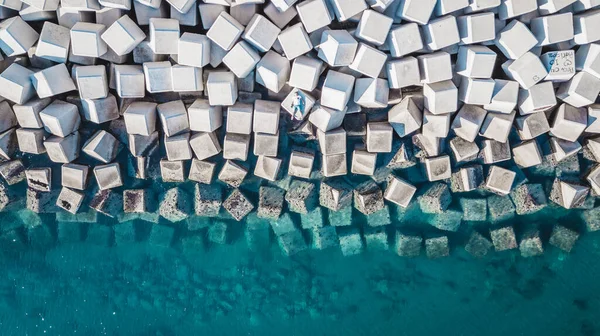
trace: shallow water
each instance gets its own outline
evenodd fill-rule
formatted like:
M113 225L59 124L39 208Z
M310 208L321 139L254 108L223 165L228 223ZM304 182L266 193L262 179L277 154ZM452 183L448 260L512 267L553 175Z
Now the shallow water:
M491 254L481 261L469 256L460 245L453 248L450 257L433 260L424 257L402 258L390 251L369 251L357 256L343 257L338 249L323 251L307 251L293 257L283 256L277 244L273 243L256 252L249 251L242 235L226 245L208 244L203 238L187 244L177 237L172 247L159 247L139 235L136 242L105 246L94 244L86 223L70 223L75 228L83 228L83 241L70 242L64 234L55 242L53 227L47 225L48 245L30 245L20 248L2 243L5 250L0 261L3 275L0 279L0 327L3 335L357 335L595 335L600 333L600 321L596 318L600 307L597 261L600 257L600 237L592 233L582 235L570 255L548 246L543 257L523 259L516 250ZM450 241L457 241L462 233L457 233ZM570 216L560 219L564 223Z

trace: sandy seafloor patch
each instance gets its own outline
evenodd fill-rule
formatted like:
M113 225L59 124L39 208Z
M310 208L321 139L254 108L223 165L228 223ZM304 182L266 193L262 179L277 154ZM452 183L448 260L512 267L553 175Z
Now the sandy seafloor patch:
M213 246L200 253L184 254L176 248L162 249L141 242L122 247L100 247L84 243L60 245L45 252L28 251L2 255L0 267L0 335L371 335L600 335L600 266L600 234L584 234L570 255L548 246L544 257L524 259L515 251L495 253L483 260L475 260L460 248L455 248L450 257L437 260L400 258L391 252L369 252L355 257L342 257L338 250L323 252L311 251L292 258L283 257L274 243L269 250L259 254L248 251L243 238L230 245Z

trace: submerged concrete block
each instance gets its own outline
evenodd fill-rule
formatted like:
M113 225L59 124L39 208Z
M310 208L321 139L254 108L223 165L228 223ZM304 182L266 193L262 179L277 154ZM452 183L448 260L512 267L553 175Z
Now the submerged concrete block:
M223 203L223 207L235 220L240 221L254 209L254 205L250 202L243 193L236 188L227 198Z
M517 248L517 243L515 234L512 226L506 226L508 227L497 228L499 229L490 230L491 239L496 251L498 252Z
M192 210L190 197L186 191L178 187L177 187L166 190L160 197L159 210L159 215L171 222L178 222L183 220L190 216Z
M478 232L474 231L471 235L468 241L465 245L465 250L473 256L478 258L482 258L486 256L489 252L493 245L489 240Z
M516 213L519 215L531 214L542 210L547 204L547 200L542 185L538 184L523 184L516 187L511 193L511 197L516 208Z
M416 257L420 255L421 247L423 242L423 238L419 236L414 235L410 235L404 234L397 230L395 240L395 250L398 255L404 257Z
M338 211L351 205L352 201L352 188L347 183L342 180L338 179L332 179L330 180L322 181L320 186L319 199L320 204L325 207L329 209L334 211Z
M431 185L424 193L424 194L418 197L418 201L421 209L424 213L431 213L431 214L444 212L450 204L452 199L448 186L444 183L436 182Z
M560 225L555 225L549 240L550 244L568 253L571 251L575 243L579 237L579 233L575 231Z

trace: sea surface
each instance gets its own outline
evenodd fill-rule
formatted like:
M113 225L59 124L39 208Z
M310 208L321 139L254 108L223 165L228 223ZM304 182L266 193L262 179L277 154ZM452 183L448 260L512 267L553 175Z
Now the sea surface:
M450 235L452 249L449 257L431 260L426 257L401 258L391 250L366 251L360 255L344 257L338 248L323 251L309 250L291 257L284 256L276 243L272 242L252 251L248 249L241 222L227 245L207 243L205 229L187 237L175 235L169 247L148 236L148 223L137 222L133 227L136 235L116 242L97 228L111 227L101 215L94 221L61 223L60 234L54 221L45 219L39 230L27 232L29 241L24 245L5 232L2 238L0 264L0 335L7 335L387 335L600 335L600 266L600 234L584 233L569 254L546 245L544 256L524 259L518 251L492 252L482 260L465 253L462 243L465 232ZM567 212L550 207L541 214L526 219L527 223L536 222L549 226L558 223L569 226L581 226L576 212ZM0 227L17 227L30 225L21 213L2 213ZM515 220L516 227L523 224Z

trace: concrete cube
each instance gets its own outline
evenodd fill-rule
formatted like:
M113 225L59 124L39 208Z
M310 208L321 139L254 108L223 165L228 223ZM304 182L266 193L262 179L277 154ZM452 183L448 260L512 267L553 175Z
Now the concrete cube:
M254 206L239 189L235 189L227 198L223 203L223 207L235 220L240 221L254 209Z
M203 67L210 63L211 46L210 41L205 35L184 32L178 40L177 53L176 51L178 64L197 67Z
M190 146L190 137L189 133L178 134L170 137L165 136L164 141L165 150L168 160L172 161L187 160L192 159L192 152Z
M146 102L134 102L128 106L123 115L128 134L149 136L155 131L156 125L156 103Z
M231 106L236 102L238 95L237 81L234 74L230 72L210 72L206 86L210 105L215 106L219 105L226 106Z
M480 135L486 138L494 140L503 143L507 143L508 139L516 113L514 110L512 113L508 114L493 112L488 112L480 130Z
M256 82L268 89L276 93L280 91L286 83L289 78L291 69L289 61L285 58L273 51L268 51L257 64L256 69Z
M241 41L234 46L223 58L223 63L239 78L243 78L249 75L261 59L259 55L248 43Z
M225 135L224 143L223 148L223 158L226 159L246 161L247 160L250 142L250 135L230 133Z
M540 150L538 144L533 140L529 140L517 146L513 147L513 155L515 163L521 167L525 168L532 167L538 165L542 163L542 159Z
M422 28L423 37L425 45L431 50L437 50L451 46L460 42L459 32L457 22L455 17L451 15L446 15L429 21L429 23Z
M471 44L494 40L496 36L495 15L491 12L480 13L458 17L457 21L460 37L460 41L464 44Z
M539 184L523 184L516 187L511 193L511 197L516 208L516 213L519 215L533 214L543 209L547 205L547 201L543 187Z
M63 187L58 197L56 204L59 207L73 214L77 213L83 201L84 195L82 193Z
M286 112L290 114L293 119L298 120L303 120L306 115L311 111L316 102L315 98L309 94L303 91L296 88L293 88L284 100L282 101L281 106Z
M493 245L490 241L478 232L474 231L471 235L468 241L465 245L465 250L473 256L478 258L482 258L486 256Z
M47 138L44 142L44 146L51 161L55 162L64 163L70 162L74 160L79 157L80 136L78 132L74 132L64 137L56 136L51 136Z
M44 146L44 141L48 135L44 130L40 129L29 129L21 128L16 130L16 136L18 143L18 147L21 152L26 153L37 154L41 154L46 152L46 148ZM14 134L14 129L12 131Z
M421 81L418 60L411 56L410 56L399 59L386 62L386 71L388 82L390 88L398 89L414 85L419 85Z
M216 164L214 163L203 161L196 159L192 159L189 172L188 179L200 183L207 184L211 184Z
M547 76L548 72L538 56L530 52L527 52L514 61L508 61L502 65L504 72L512 79L518 82L523 89L528 89L542 80Z
M254 147L253 149L254 155L259 156L276 157L278 152L279 142L279 133L274 134L262 133L254 133Z
M395 245L395 250L398 255L404 257L416 257L420 255L421 245L422 247L423 238L419 236L403 234L399 230L396 234Z
M516 176L516 172L497 166L491 166L488 172L488 175L485 184L486 189L491 191L500 195L507 195L511 192Z
M182 221L189 217L191 213L191 204L190 195L182 189L178 187L174 187L165 191L164 193L160 195L159 212L160 216L173 223Z
M571 251L575 243L579 237L579 233L573 230L560 225L556 225L553 229L552 233L549 240L550 244L568 253Z
M223 120L223 115L221 106L211 106L207 100L203 99L196 99L192 105L188 109L188 115L190 128L192 131L205 132L212 132L221 127Z
M147 62L143 64L143 68L145 79L146 90L151 93L156 93L173 91L173 80L171 74L171 63L167 61L162 62Z
M122 98L143 98L145 95L145 78L142 66L134 65L115 65L114 70L117 94Z
M101 35L102 40L118 55L124 55L129 53L141 42L147 37L142 30L126 15L124 15L107 28Z
M310 0L299 3L296 7L296 9L300 18L308 33L310 33L324 27L328 26L332 22L333 18L331 13L325 0Z
M195 184L195 196L194 201L195 213L197 216L214 217L218 215L222 204L222 190L220 186L212 184L213 185L209 185Z
M318 57L333 67L343 66L347 66L351 64L355 58L355 56L358 46L357 41L345 30L327 30L322 33L318 53Z
M387 200L404 208L407 208L411 201L417 189L412 185L406 181L398 177L392 176L391 180L390 180L383 196Z
M107 44L101 38L101 34L106 30L106 26L103 24L99 24L84 22L77 22L70 30L71 47L72 55L90 57L99 57L105 54L108 50Z
M81 66L77 67L75 74L77 85L81 99L93 99L106 98L108 95L108 82L105 67L100 65L98 66Z
M360 43L358 49L352 62L349 66L349 68L369 77L373 78L377 78L381 72L385 63L387 59L387 55L384 53L364 43Z
M244 26L241 24L234 18L226 12L221 12L206 34L208 38L224 50L230 50L242 34L244 30Z
M321 93L321 105L327 107L341 111L345 110L351 95L353 87L355 83L355 77L335 71L329 70L327 74Z
M189 121L187 112L183 103L181 100L178 100L156 105L156 107L163 131L168 137L180 134L189 131Z
M388 153L392 151L393 130L392 126L386 122L371 122L367 124L366 145L368 152L375 153Z
M48 192L51 191L51 168L34 168L32 169L27 169L25 172L27 183L29 188L44 192Z
M495 43L498 48L502 51L507 58L514 59L518 59L537 45L537 38L531 32L525 24L517 20L513 20L499 33Z
M481 165L471 165L462 167L452 174L451 179L451 183L450 185L452 192L456 193L473 191L481 186L483 182L483 169Z
M450 55L446 52L441 51L425 55L418 56L419 65L421 77L421 81L426 84L434 83L452 79L452 68L450 59Z
M486 105L490 103L492 98L495 86L495 81L492 79L478 79L463 77L460 85L459 92L458 96L460 101L464 102L465 104L482 105Z
M597 21L600 16L600 11L596 10L591 10L574 16L573 20L574 30L573 42L579 45L583 45L594 42L600 40L600 35L598 32L598 25Z
M68 53L70 42L70 32L68 28L49 22L44 22L37 46L35 55L39 57L59 63L63 63L67 61Z
M495 250L499 252L503 251L517 248L517 243L515 234L512 226L506 226L508 227L497 228L499 229L490 230L490 234Z
M459 137L455 137L449 141L449 145L455 160L458 162L466 162L475 160L478 156L479 152L479 148L477 144L473 142L471 142Z
M532 86L529 90L519 90L519 96L518 101L520 114L525 115L538 112L543 112L555 106L556 104L556 99L553 86L551 82L543 82Z
M422 40L418 24L414 23L410 23L406 24L400 25L391 29L388 36L388 46L393 57L401 57L422 50L425 46Z
M188 66L175 65L171 67L170 66L171 74L172 90L175 92L199 92L204 90L202 79L202 69L200 68Z
M0 95L17 104L25 104L36 94L35 89L30 77L35 73L34 72L16 63L13 63L6 68L0 75Z
M498 222L507 220L512 219L515 215L515 207L510 197L505 195L504 196L496 195L492 195L487 198L489 218L492 222Z
M56 100L40 112L40 117L46 131L57 136L64 137L78 129L81 120L77 106L60 100Z
M1 48L5 55L9 57L19 55L26 54L29 49L38 41L39 35L36 31L19 16L14 16L4 20L0 24L1 29L0 34Z
M223 182L234 188L236 188L240 186L245 178L248 172L247 168L244 167L228 159L223 166L218 176L218 179Z
M451 128L455 131L456 135L468 141L473 142L478 134L479 130L485 119L487 112L483 109L477 106L473 105L464 105L454 119Z
M203 160L209 158L218 154L222 151L222 149L216 134L213 132L200 132L191 136L189 143L195 155L198 160Z
M100 130L93 135L83 146L82 151L95 159L100 161L104 163L108 163L114 160L120 149L120 145L117 139L111 134L103 130Z
M495 84L492 96L490 103L483 106L487 111L491 112L495 112L509 114L514 110L517 104L519 93L519 85L516 81L511 81L501 80L495 79Z
M372 175L374 174L377 157L377 153L370 153L364 150L360 150L354 149L352 156L352 162L351 171L353 174L366 175Z
M600 79L584 71L581 71L574 76L567 82L561 84L555 95L564 102L577 107L582 107L590 105L594 103L600 91Z
M282 161L281 159L271 157L263 156L258 156L254 171L254 175L268 180L273 181L277 180L278 175L281 167Z
M546 81L559 82L569 81L576 73L575 58L575 50L563 50L561 51L553 51L545 53L539 57L549 73L545 78Z
M516 126L519 136L523 140L527 140L535 138L541 135L550 131L550 126L546 117L545 113L539 112L528 115L516 118Z
M396 16L397 15L406 20L424 25L427 24L434 9L437 1L433 0L420 1L414 0L407 0L400 4L397 10Z
M473 78L491 78L493 70L494 70L497 57L496 53L487 47L478 45L474 45L472 46L462 46L459 48L457 64L456 63L455 71L462 76Z
M307 33L302 24L299 23L289 27L281 32L278 37L278 41L286 56L290 61L312 50L313 46Z
M271 187L261 186L259 190L259 204L257 213L258 217L276 220L279 218L283 210L284 197L285 191L281 189L275 187ZM291 224L291 219L287 215L286 221ZM275 226L272 227L275 229Z
M44 98L53 96L71 91L76 90L75 85L65 65L63 63L44 69L35 73L30 76L31 80L39 98Z
M374 10L364 10L362 13L359 23L355 32L355 36L360 39L376 45L383 45L386 41L387 36L393 22L393 19Z
M424 85L423 93L424 97L424 107L433 114L443 114L456 111L458 104L458 90L451 80L447 80Z
M570 40L574 38L573 19L573 14L569 12L565 13L550 15L532 19L530 25L531 31L536 37L538 41L538 46L543 46L557 43Z
M118 163L110 163L112 164L101 165L94 167L93 171L99 188L101 190L116 188L123 185L120 171L120 167Z

